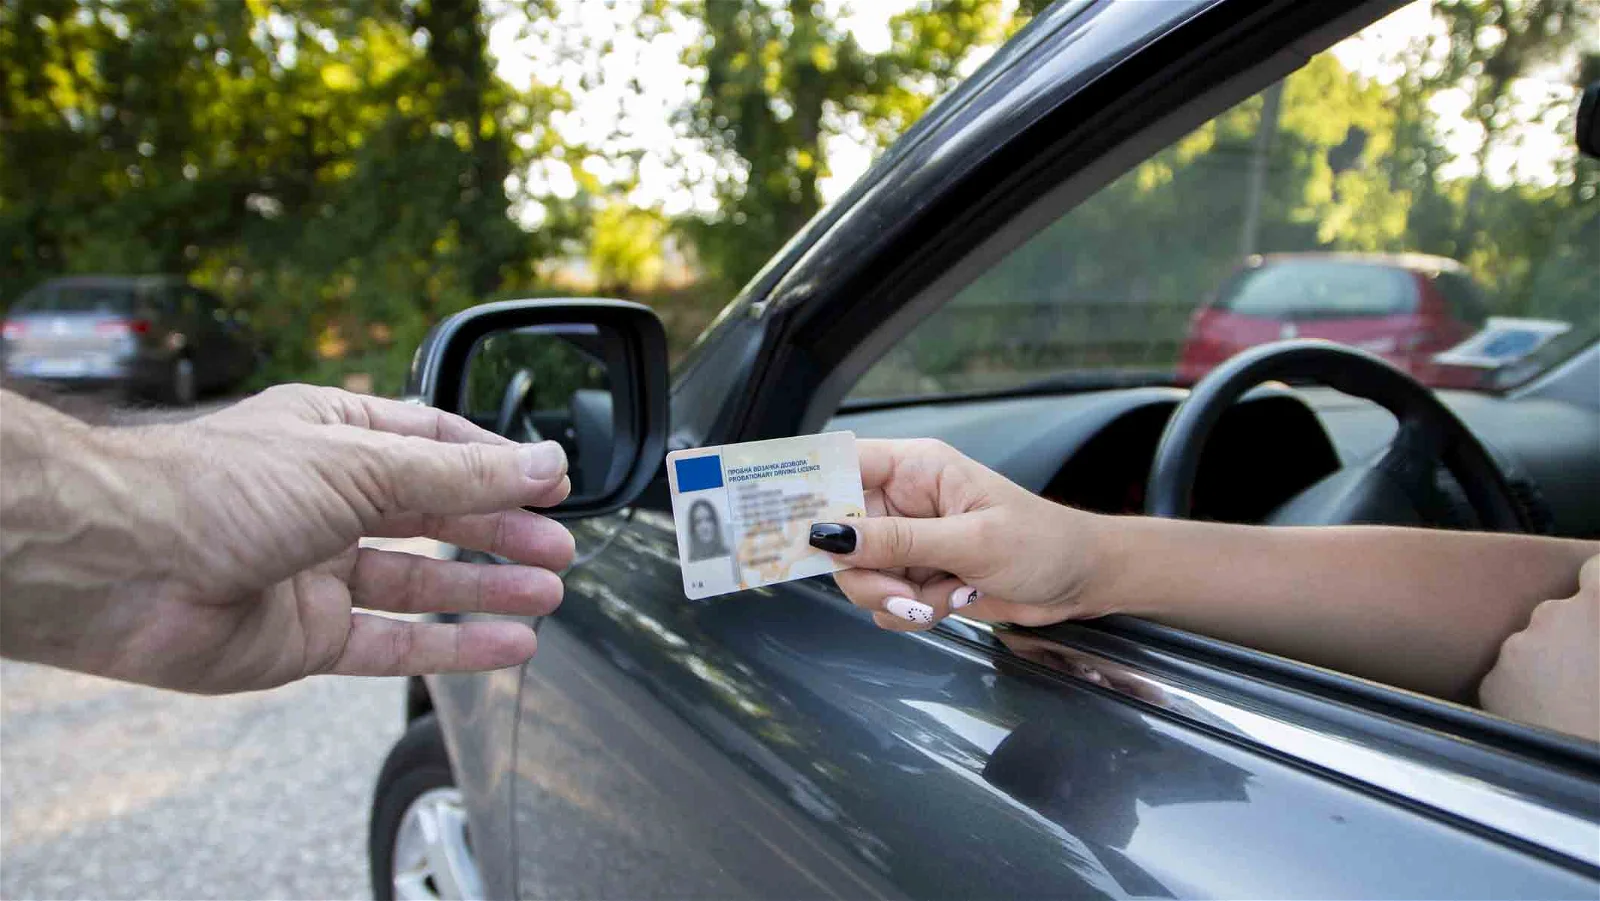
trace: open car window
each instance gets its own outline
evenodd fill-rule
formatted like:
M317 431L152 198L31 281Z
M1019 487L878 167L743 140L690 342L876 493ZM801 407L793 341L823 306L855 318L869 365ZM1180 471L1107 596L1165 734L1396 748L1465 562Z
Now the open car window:
M1047 193L1016 221L1046 223L1025 240L966 258L978 272L956 264L928 296L944 303L909 328L856 380L841 411L845 416L882 414L886 434L939 434L924 410L951 410L951 421L979 405L921 405L921 401L1010 394L1043 395L1141 383L1188 385L1247 348L1291 337L1324 338L1379 354L1430 387L1504 392L1560 365L1600 333L1600 269L1593 262L1600 163L1579 156L1571 136L1582 83L1593 77L1578 43L1554 37L1490 103L1464 103L1486 88L1481 69L1448 56L1461 10L1452 4L1417 1L1316 56L1296 72L1206 121L1088 196L1063 190L1052 220L1034 216L1058 195ZM1407 734L1431 730L1597 770L1600 748L1457 705L1150 623L1140 631L1111 625L1121 635L1209 662L1218 672L1252 674L1271 684L1387 715ZM1558 326L1553 339L1521 348L1493 367L1452 363L1450 351L1480 335L1491 317ZM1105 512L1137 512L1142 498Z
M980 275L897 343L857 382L847 399L863 401L1009 390L1042 384L1192 383L1241 349L1287 337L1321 337L1378 353L1432 386L1499 392L1527 381L1561 360L1501 361L1496 370L1436 360L1474 335L1490 316L1554 321L1577 333L1592 333L1600 320L1600 270L1593 257L1600 165L1579 155L1571 138L1583 75L1581 43L1571 35L1543 33L1527 14L1508 24L1534 52L1461 58L1462 28L1478 29L1486 48L1499 29L1451 4L1411 3L1313 58L1295 73L1204 123L1065 212ZM1485 72L1491 62L1512 74L1502 85Z

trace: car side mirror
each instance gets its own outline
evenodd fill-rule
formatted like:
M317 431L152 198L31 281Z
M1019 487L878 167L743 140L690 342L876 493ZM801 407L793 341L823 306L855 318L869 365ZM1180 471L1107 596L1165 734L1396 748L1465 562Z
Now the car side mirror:
M566 502L545 513L561 520L609 513L633 501L654 478L664 458L668 431L667 354L663 325L649 307L625 301L589 299L531 299L485 303L457 313L434 326L417 351L409 378L409 393L422 402L465 417L479 425L520 442L555 440L567 451L572 492Z
M1580 151L1592 157L1600 158L1600 80L1592 83L1585 89L1580 102L1576 123L1577 140Z

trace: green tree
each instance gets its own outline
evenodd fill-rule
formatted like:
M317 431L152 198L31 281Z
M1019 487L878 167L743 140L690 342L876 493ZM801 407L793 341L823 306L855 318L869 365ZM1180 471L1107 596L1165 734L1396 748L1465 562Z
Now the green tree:
M593 218L590 231L588 259L600 294L610 296L627 296L635 289L653 287L660 279L664 265L663 252L668 230L667 220L657 212L632 206L622 198L615 198L600 208Z
M819 180L828 172L827 138L842 132L853 113L882 144L924 113L929 102L959 79L958 67L974 47L998 42L1002 34L1002 4L997 0L925 0L892 21L893 46L881 54L867 54L844 28L810 0L701 0L684 8L702 27L705 40L690 49L688 62L704 70L704 84L687 118L690 133L702 141L719 163L717 215L690 223L689 230L707 266L727 283L741 284L820 208Z
M0 7L0 290L7 302L40 278L67 271L183 272L224 291L271 341L275 362L267 377L332 377L354 366L374 371L382 389L396 388L411 347L429 323L524 274L570 232L550 228L532 236L512 222L504 183L529 157L550 152L557 138L541 125L566 98L550 88L514 91L494 75L486 44L487 16L479 0L363 0L335 5L313 0L160 0L123 4L67 0L18 0ZM538 134L520 146L511 138Z

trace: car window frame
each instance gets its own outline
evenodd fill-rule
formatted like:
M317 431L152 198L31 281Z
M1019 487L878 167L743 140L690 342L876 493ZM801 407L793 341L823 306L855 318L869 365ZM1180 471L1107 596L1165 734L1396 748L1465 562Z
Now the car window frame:
M813 303L786 310L797 323L771 322L754 369L761 379L735 420L738 433L763 437L813 431L828 419L867 368L905 334L1008 253L1110 182L1210 119L1305 65L1312 57L1404 4L1408 0L1375 0L1333 12L1293 3L1252 4L1221 0L1155 39L1126 62L1144 85L1096 94L1094 81L1056 108L1067 124L1053 132L1046 147L1033 147L1026 135L1011 138L1036 164L1025 173L1012 167L983 170L986 183L948 187L948 194L977 200L958 217L940 218L931 234L918 237L915 249L885 248L879 266L864 266L867 284L853 285L830 303ZM803 294L819 293L802 261L786 281L799 281ZM1072 128L1103 133L1113 121L1119 130L1095 147ZM768 305L788 308L792 303L782 297ZM1082 94L1091 107L1072 107ZM1000 159L1002 147L994 147L989 157ZM1185 55L1174 55L1173 46L1186 47ZM1041 65L1024 57L1018 66ZM826 257L831 253L813 249L812 256ZM781 402L763 402L776 393ZM797 395L805 404L794 410Z
M1129 136L1085 159L1064 148L1065 164L1043 168L1026 179L999 182L988 196L992 210L947 224L925 250L901 259L888 258L862 295L882 298L872 306L877 324L863 328L863 317L831 316L835 308L820 304L798 308L817 320L834 320L812 330L781 315L765 321L758 306L745 317L764 326L748 339L762 342L740 369L757 381L753 388L732 399L745 408L719 411L725 428L712 430L711 443L814 432L835 414L848 389L896 341L994 263L1079 202L1197 126L1304 65L1313 56L1404 4L1399 2L1374 2L1343 11L1338 17L1252 59L1204 88L1201 81L1175 100L1169 93L1141 99L1155 108L1132 114L1141 124ZM1191 644L1187 651L1223 675L1265 674L1274 690L1292 676L1329 699L1399 719L1397 728L1419 740L1434 734L1428 725L1450 724L1447 745L1467 749L1485 741L1530 761L1550 760L1550 754L1588 767L1600 766L1600 754L1552 735L1442 701L1232 645L1166 627L1164 634L1168 645ZM1154 648L1158 643L1153 632L1110 621L1099 626L1111 635ZM960 640L959 633L986 626L954 616L927 635L942 640Z

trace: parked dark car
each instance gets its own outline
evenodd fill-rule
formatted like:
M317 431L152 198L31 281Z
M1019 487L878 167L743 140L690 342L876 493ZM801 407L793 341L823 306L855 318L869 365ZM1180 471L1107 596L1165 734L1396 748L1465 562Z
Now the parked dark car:
M8 376L41 380L69 387L112 389L136 397L183 405L193 404L201 393L226 390L248 377L256 367L257 354L241 318L227 309L214 294L190 285L182 278L165 276L80 276L49 279L18 298L6 312L0 353Z
M379 774L368 838L376 897L665 898L1574 897L1600 894L1600 751L1595 744L1493 717L1460 700L1434 699L1156 624L1117 617L1031 629L949 618L927 633L883 632L822 578L691 602L682 591L661 455L671 450L844 428L866 437L938 437L1037 493L1091 510L1280 524L1384 522L1600 537L1600 343L1570 347L1491 391L1434 391L1370 353L1312 340L1259 346L1210 372L1192 389L1126 379L1138 347L1105 354L1113 379L1091 366L1051 374L1043 358L1016 361L1008 335L923 326L998 285L1025 259L1029 275L1060 279L1073 216L1121 196L1113 179L1394 8L1392 3L1211 0L1128 3L1089 1L1053 5L906 134L840 201L825 210L736 298L668 381L659 325L643 307L615 302L507 301L471 309L440 324L418 351L410 385L416 397L516 437L561 439L584 483L554 515L570 523L579 546L560 611L538 621L539 655L519 669L411 681L406 732ZM1328 504L1329 492L1382 466L1403 481L1368 505ZM1172 248L1130 232L1119 250L1149 249L1145 262L1120 274L1149 295Z
M1252 258L1225 283L1214 299L1195 310L1179 364L1178 381L1190 385L1237 353L1260 344L1292 338L1320 338L1363 349L1387 359L1431 387L1475 387L1478 373L1434 362L1434 356L1456 345L1478 331L1487 318L1487 301L1462 264L1446 258L1421 254L1361 254L1295 253Z

